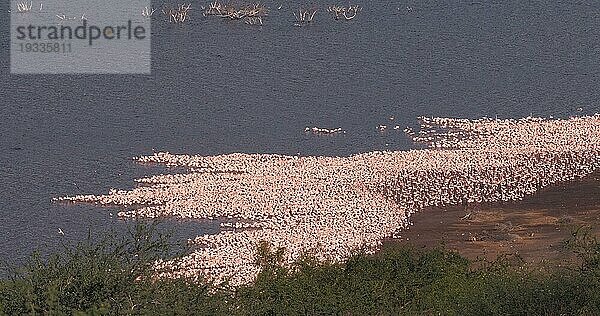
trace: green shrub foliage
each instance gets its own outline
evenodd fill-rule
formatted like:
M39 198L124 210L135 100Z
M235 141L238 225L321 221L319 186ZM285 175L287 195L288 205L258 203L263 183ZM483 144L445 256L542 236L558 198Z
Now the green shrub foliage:
M25 264L0 281L0 314L14 315L33 314L66 315L353 315L600 315L600 245L589 229L578 229L566 243L579 257L578 263L566 268L535 269L511 257L501 257L493 262L472 262L455 253L441 249L428 250L397 246L387 247L373 255L357 254L344 263L318 262L308 254L291 265L283 264L285 249L271 249L267 243L259 244L256 261L263 269L254 283L234 289L226 285L216 287L199 280L155 278L154 261L173 254L168 237L155 233L155 225L137 224L126 239L110 234L96 243L88 240L48 258L33 255Z

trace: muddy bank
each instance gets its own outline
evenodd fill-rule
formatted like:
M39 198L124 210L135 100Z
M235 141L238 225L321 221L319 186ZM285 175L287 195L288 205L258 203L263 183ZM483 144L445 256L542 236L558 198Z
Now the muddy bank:
M532 196L526 197L523 201L500 204L478 206L443 208L430 208L417 213L412 216L413 225L407 230L400 233L401 238L385 240L384 246L394 243L413 245L419 247L432 247L443 245L448 249L454 250L471 259L484 258L491 260L502 254L517 254L527 263L541 263L564 264L574 259L573 253L567 249L564 242L577 227L591 225L593 234L600 234L600 171L584 178L548 187Z

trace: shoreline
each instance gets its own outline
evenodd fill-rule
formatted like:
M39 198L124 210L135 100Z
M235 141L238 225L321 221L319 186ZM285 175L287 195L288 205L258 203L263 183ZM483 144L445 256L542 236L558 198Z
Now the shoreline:
M413 246L419 248L433 248L442 245L445 249L456 251L461 255L471 259L480 259L493 260L502 255L519 255L526 264L551 264L566 265L571 263L576 259L573 253L565 246L565 242L577 227L590 226L592 235L600 234L600 170L583 178L552 185L520 201L470 207L465 211L462 206L426 208L412 215L410 228L399 232L399 238L386 238L382 247L389 247L395 244Z
M53 200L121 206L120 217L172 217L212 219L222 217L230 220L220 223L221 230L218 234L197 236L189 243L199 247L179 262L164 262L164 267L172 270L167 276L207 277L217 283L228 280L234 285L251 283L261 269L254 263L257 243L267 241L271 247L288 249L283 259L288 265L307 252L313 253L318 260L342 262L360 248L370 253L377 252L386 236L396 237L409 224L409 217L417 224L423 216L439 222L442 230L423 221L431 232L442 231L451 223L442 216L452 209L463 214L450 215L450 219L467 218L462 207L450 207L457 205L511 205L508 201L520 201L550 185L584 177L599 169L600 115L559 120L528 117L520 119L496 120L485 118L476 120L420 117L420 132L407 132L415 143L425 144L428 148L420 150L366 153L348 157L306 157L240 153L214 156L178 155L162 152L136 158L140 162L187 168L189 173L156 175L134 180L147 185L128 190L112 190L102 195L82 195L59 197ZM528 223L514 219L497 218L502 211L487 212L498 223L481 231L462 232L456 240L463 240L466 236L473 242L491 240L510 240L522 237L515 233ZM486 211L480 209L469 221L485 220ZM429 217L421 210L446 210ZM438 243L434 233L428 233L431 240Z

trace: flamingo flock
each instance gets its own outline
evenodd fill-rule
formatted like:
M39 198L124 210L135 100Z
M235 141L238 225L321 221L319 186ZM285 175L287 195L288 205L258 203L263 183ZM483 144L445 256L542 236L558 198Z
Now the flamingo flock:
M341 262L357 251L375 252L385 238L410 227L410 215L428 207L520 200L549 185L585 176L595 171L600 165L600 115L563 119L526 118L515 120L486 119L470 120L443 118L421 118L420 132L406 131L414 140L427 148L404 151L363 153L348 157L306 157L269 154L233 154L213 156L179 155L164 152L135 158L136 162L188 168L186 173L157 175L136 180L139 185L129 190L112 190L103 195L79 195L55 198L55 201L87 203L121 208L119 217L174 217L217 220L222 224L219 234L198 236L192 241L193 251L181 260L157 262L157 267L169 269L163 275L171 277L183 276L204 278L216 283L227 282L233 286L253 281L260 269L255 263L256 245L264 240L272 246L285 248L285 262L291 263L307 252L321 260Z
M311 133L315 135L329 135L343 133L341 134L347 133L341 128L329 129L325 128L313 127L306 127L304 131L306 132L304 133Z

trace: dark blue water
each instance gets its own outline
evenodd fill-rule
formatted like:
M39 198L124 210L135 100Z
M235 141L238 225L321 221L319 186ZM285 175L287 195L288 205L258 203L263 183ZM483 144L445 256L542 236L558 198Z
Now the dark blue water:
M593 1L403 1L383 3L364 1L362 13L352 22L334 22L327 14L323 3L312 27L294 28L291 3L278 12L278 3L266 3L273 8L264 27L255 27L216 18L204 18L195 10L189 24L177 26L154 22L152 75L9 75L8 36L0 38L0 259L20 258L38 247L49 252L62 242L74 242L91 231L97 234L112 228L123 229L127 224L109 215L114 210L83 206L53 205L51 197L84 193L102 193L111 188L130 188L135 177L162 171L135 165L130 158L156 151L210 155L235 152L316 155L344 155L382 149L396 150L410 148L409 140L398 132L379 133L375 128L378 124L412 126L419 115L466 117L521 117L529 115L562 117L599 112L600 3ZM172 222L183 237L219 230L217 224L208 222ZM306 126L341 127L348 133L331 137L315 137L302 132ZM8 7L0 5L0 32L8 34ZM63 237L57 233L59 226L67 234Z

